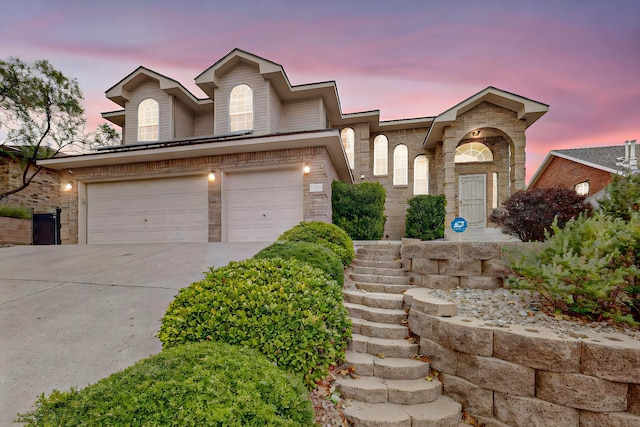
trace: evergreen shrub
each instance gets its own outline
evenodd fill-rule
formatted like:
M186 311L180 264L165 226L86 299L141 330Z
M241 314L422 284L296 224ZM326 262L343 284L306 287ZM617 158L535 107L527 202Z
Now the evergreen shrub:
M333 223L346 231L352 239L361 240L379 240L383 238L386 219L384 214L386 194L385 188L379 183L366 182L358 184L349 184L339 181L333 181L332 188Z
M628 174L624 176L612 174L612 180L607 189L607 194L603 199L599 200L600 206L604 213L610 216L621 218L625 220L630 220L633 214L637 215L640 211L640 172L633 174Z
M637 326L640 321L640 217L636 215L629 221L608 217L600 212L590 217L584 215L569 221L563 229L556 222L552 224L551 236L544 242L530 249L511 255L511 267L518 276L509 278L507 284L511 287L535 291L545 298L551 310L595 321L606 319L612 322L621 322Z
M309 264L324 271L326 273L342 287L344 283L344 267L339 257L331 250L325 246L319 244L306 242L286 242L278 241L263 249L253 257L259 259L285 258L286 259L292 258Z
M409 238L416 238L422 240L432 240L444 237L444 228L446 200L444 195L418 195L408 201L409 207L406 214L406 236Z
M32 215L31 210L20 206L10 205L5 204L0 206L0 217L5 217L21 219L31 219Z
M302 222L286 231L278 237L277 241L300 241L320 244L330 249L339 256L344 266L350 265L354 258L355 254L352 240L345 231L336 225L322 222Z
M209 342L177 346L140 361L134 365L80 390L74 389L65 392L53 391L49 396L41 395L30 412L19 415L18 421L25 422L27 427L60 426L221 426L313 426L314 412L307 391L298 377L280 370L256 350Z
M490 221L498 225L505 233L513 235L524 241L544 241L547 234L553 234L555 229L562 229L568 221L579 216L583 211L587 216L592 210L591 204L585 201L586 197L579 195L572 189L558 187L554 188L537 188L529 190L521 190L515 193L503 202L501 208L493 212L490 216ZM551 227L555 220L556 228Z
M252 259L240 262L231 262L227 266L210 270L204 279L182 289L169 306L162 320L159 338L165 348L185 343L209 340L255 348L280 367L304 375L306 385L310 387L327 375L329 366L337 360L344 360L345 349L351 336L351 325L348 312L343 304L342 288L321 270L294 259Z

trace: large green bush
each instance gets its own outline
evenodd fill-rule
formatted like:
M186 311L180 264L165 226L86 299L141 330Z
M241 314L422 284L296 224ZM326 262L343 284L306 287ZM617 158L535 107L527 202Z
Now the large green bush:
M562 229L567 222L584 212L588 214L593 210L591 204L585 201L585 196L578 195L573 189L557 187L555 188L537 188L529 190L522 190L515 193L503 202L501 209L494 211L490 216L490 221L498 225L504 232L515 236L524 241L543 241L549 233L553 234L554 230L551 226L555 220L558 228Z
M31 219L32 215L31 210L18 206L13 205L9 205L3 204L5 205L0 205L0 217L7 217L21 219Z
M410 238L417 238L423 240L432 240L444 237L444 228L446 200L444 195L418 195L408 201L409 207L406 214L406 236Z
M292 258L307 263L324 271L342 287L344 283L344 267L338 255L326 247L319 244L306 242L285 242L279 241L263 249L254 256L254 258L264 259L281 258L287 259Z
M278 237L277 241L300 241L316 243L327 247L336 253L340 258L344 266L351 264L355 255L353 243L351 239L345 231L336 225L322 222L302 222L286 231Z
M346 347L351 336L351 326L348 313L343 304L341 287L321 270L297 260L278 259L255 259L231 263L227 266L211 270L202 281L196 282L181 291L171 303L162 321L159 337L165 348L188 342L212 340L256 348L281 367L304 375L306 384L311 387L318 380L327 375L329 366L337 360L343 360Z
M512 254L511 267L520 276L509 278L508 286L539 292L547 301L552 310L593 320L609 319L614 322L624 322L636 326L640 320L640 220L637 215L629 221L608 217L599 212L591 217L581 216L574 220L570 220L562 230L555 222L552 226L553 237L531 249Z
M607 196L599 201L600 206L604 213L610 216L621 218L625 220L630 220L632 216L640 214L640 173L622 175L612 174L612 180L607 189Z
M55 391L47 397L42 393L31 412L20 415L18 421L25 422L27 427L128 426L313 426L314 413L308 394L300 379L277 368L255 350L218 343L200 343L179 346L164 350L160 354L152 356L81 390L72 389L66 392Z
M379 240L383 237L386 218L384 214L386 194L386 190L380 183L366 182L358 184L349 184L339 181L333 181L332 188L333 223L345 230L352 239L363 240Z

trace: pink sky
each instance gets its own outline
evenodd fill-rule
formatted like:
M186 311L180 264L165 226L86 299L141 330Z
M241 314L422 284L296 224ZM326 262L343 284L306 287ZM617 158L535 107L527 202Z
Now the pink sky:
M344 113L378 109L383 120L436 115L490 85L551 105L548 113L528 130L526 177L530 178L551 149L622 144L626 139L640 139L640 0L473 0L319 1L287 0L218 2L205 0L92 2L77 0L25 0L3 4L0 24L0 58L14 56L26 60L47 59L67 75L77 78L84 93L87 117L92 128L103 121L99 113L120 108L104 97L104 91L141 65L179 81L200 98L205 96L192 82L197 75L237 46L282 65L293 85L335 79Z

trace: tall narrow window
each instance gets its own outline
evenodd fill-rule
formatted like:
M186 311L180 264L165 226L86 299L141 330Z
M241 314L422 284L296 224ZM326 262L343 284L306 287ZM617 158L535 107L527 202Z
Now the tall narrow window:
M428 160L426 155L417 155L414 160L414 195L424 195L428 194Z
M374 176L388 175L388 138L384 135L378 135L374 140L374 171L373 169Z
M229 107L230 117L230 131L253 130L253 97L252 90L248 85L243 84L236 86L231 90Z
M456 148L454 159L455 163L482 162L493 161L493 155L490 149L485 144L473 142L463 144Z
M153 99L149 98L144 100L139 104L138 111L138 141L155 141L159 139L158 129L159 119L159 109L158 102Z
M406 146L401 144L395 147L393 156L394 166L393 185L399 186L404 185L408 185L408 150Z
M493 172L493 176L492 207L493 209L497 209L499 205L499 195L498 190L499 192L498 181L498 173Z
M353 128L347 127L341 130L341 137L344 149L347 156L348 162L351 169L353 170L354 168L355 134Z

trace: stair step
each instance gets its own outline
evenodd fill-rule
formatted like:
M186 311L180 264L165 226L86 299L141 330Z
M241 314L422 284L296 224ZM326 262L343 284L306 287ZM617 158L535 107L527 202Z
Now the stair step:
M359 334L352 334L352 342L348 345L348 350L380 356L384 358L388 357L399 358L409 358L419 353L419 345L403 339L390 339L369 337Z
M381 275L361 274L353 273L353 272L349 274L351 280L356 282L375 283L395 284L400 285L409 285L411 278L408 276L389 276Z
M406 272L401 268L388 268L377 266L366 267L360 266L354 266L351 271L356 274L380 275L385 276L407 276L407 272Z
M433 402L414 405L401 405L390 403L381 403L373 404L354 400L351 405L345 409L344 414L346 418L352 422L354 427L409 427L413 426L444 427L458 427L461 421L461 405L448 397L442 396Z
M408 336L409 332L407 327L399 324L391 324L387 323L371 322L364 319L354 318L356 319L352 319L352 329L353 333L359 334L371 337L394 339L402 339Z
M387 379L416 379L425 378L429 373L429 364L418 360L406 358L396 358L386 357L382 359L376 356L366 353L360 353L347 351L345 357L347 365L353 366L357 375L366 376L374 376Z
M369 292L375 292L391 294L403 294L406 290L411 289L415 286L411 285L399 285L380 283L374 283L354 282L355 286L359 289Z
M400 260L396 260L386 261L370 259L364 260L366 259L358 259L357 256L354 262L354 266L361 267L367 267L390 268L395 268L399 269L403 267L401 263Z
M401 322L407 318L407 314L404 310L376 308L370 307L360 304L345 302L344 305L348 310L352 318L361 318L373 322L396 324L401 324Z
M403 305L403 296L398 294L375 293L363 291L358 289L358 290L343 291L345 301L352 303L364 305L375 308L394 309L402 309Z
M367 245L359 247L357 251L358 254L380 254L395 253L399 255L401 250L401 245L399 244L395 245L392 244L388 245Z
M442 389L442 383L436 380L428 381L426 379L398 380L386 379L370 376L361 376L356 378L339 378L336 382L336 387L341 393L343 397L354 400L370 403L395 403L403 405L412 405L432 402L440 397Z
M393 252L383 253L366 253L368 252L363 253L359 251L354 258L357 260L372 261L387 261L400 262L400 252L398 251L394 253Z

